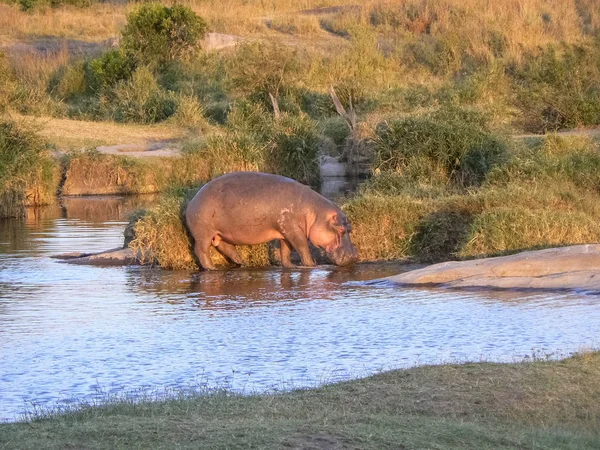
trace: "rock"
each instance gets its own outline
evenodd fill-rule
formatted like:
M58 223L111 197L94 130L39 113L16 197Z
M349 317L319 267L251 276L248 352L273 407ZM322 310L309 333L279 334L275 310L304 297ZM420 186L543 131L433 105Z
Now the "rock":
M68 260L86 257L93 255L92 253L76 252L68 252L70 253L65 253L57 255L53 255L49 258L64 260Z
M329 156L323 156L321 162L320 167L321 177L344 177L346 174L346 165L338 160L337 158Z
M140 257L129 248L118 248L115 249L93 254L84 254L84 256L79 257L73 256L74 254L60 255L56 258L63 259L63 263L83 265L104 266L116 266L135 265L140 264Z
M600 290L600 244L589 244L533 251L528 251L508 256L466 261L456 261L437 264L398 275L377 280L405 285L435 285L456 288L538 289Z
M211 33L207 33L202 43L202 48L206 51L211 51L220 50L225 48L234 47L245 40L243 37L229 34L216 33L212 32Z

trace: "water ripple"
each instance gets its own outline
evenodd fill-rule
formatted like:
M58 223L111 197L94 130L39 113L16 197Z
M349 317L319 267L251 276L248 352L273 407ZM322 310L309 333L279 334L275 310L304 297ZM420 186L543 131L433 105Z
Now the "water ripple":
M514 361L534 354L554 356L597 346L600 336L600 306L597 296L572 293L457 291L437 289L407 289L384 284L371 285L351 280L367 280L398 273L400 266L387 264L361 265L351 269L323 267L312 270L255 269L213 273L166 272L145 268L99 268L67 265L50 258L52 254L76 251L97 251L120 245L124 221L100 222L96 214L94 223L80 218L50 217L30 223L14 221L0 226L0 419L15 420L29 401L47 405L93 398L99 392L118 392L147 386L184 388L198 383L221 384L240 390L298 387L375 373L380 370L426 363L472 360Z

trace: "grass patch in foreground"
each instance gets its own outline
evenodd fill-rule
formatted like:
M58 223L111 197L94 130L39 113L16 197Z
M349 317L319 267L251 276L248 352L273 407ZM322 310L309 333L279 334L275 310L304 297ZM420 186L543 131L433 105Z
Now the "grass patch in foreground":
M600 420L600 352L582 354L560 361L539 361L511 364L474 363L422 367L385 373L363 379L283 394L242 396L222 391L191 398L182 397L155 403L120 402L25 423L0 425L0 444L5 448L249 448L348 448L377 449L420 448L459 449L531 448L590 449L600 447L600 432L597 426ZM307 446L318 441L331 443L329 447Z

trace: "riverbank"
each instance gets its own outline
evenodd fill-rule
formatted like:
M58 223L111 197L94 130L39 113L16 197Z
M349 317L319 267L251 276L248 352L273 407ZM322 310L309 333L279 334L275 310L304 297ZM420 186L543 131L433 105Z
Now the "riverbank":
M358 380L287 393L243 396L220 391L209 392L192 398L182 397L160 402L116 402L100 407L89 407L67 414L49 414L47 419L0 425L0 444L4 449L54 448L266 448L355 449L442 448L446 449L523 448L591 449L600 446L600 433L597 426L600 420L600 352L578 354L562 361L533 360L512 364L472 363L421 367L384 373Z

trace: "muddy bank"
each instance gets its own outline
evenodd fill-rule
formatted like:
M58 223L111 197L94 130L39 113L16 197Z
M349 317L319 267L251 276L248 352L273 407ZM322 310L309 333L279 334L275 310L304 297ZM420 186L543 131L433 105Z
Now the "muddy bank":
M534 251L528 251L508 256L468 261L455 261L436 264L420 269L378 280L376 282L391 282L399 285L422 286L440 286L454 288L536 289L600 291L600 244L588 244Z

